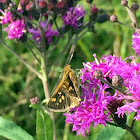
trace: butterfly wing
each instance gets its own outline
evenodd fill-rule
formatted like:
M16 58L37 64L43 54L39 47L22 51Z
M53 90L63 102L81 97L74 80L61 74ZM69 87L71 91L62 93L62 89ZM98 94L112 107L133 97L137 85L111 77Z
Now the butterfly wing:
M79 92L78 81L75 73L70 67L70 65L66 65L68 66L65 66L62 78L59 83L52 96L49 101L47 105L47 108L52 111L58 112L62 112L79 105L80 98L79 96Z
M49 101L47 105L47 108L52 111L59 112L63 112L69 109L71 104L71 101L70 96L69 96L61 89L59 89L57 93L52 95L52 96Z

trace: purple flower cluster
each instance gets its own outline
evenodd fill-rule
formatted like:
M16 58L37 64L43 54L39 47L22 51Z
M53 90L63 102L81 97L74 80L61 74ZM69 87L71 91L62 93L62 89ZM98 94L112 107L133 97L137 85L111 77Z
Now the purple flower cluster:
M7 27L3 30L6 31L8 34L7 38L12 40L13 39L15 38L20 39L23 35L25 31L25 26L24 19L21 20L17 19L16 21L12 21L8 26L9 27Z
M135 51L136 54L137 52L139 57L140 55L140 34L139 34L136 32L134 32L132 36L132 47Z
M45 35L44 34L45 38L48 42L48 43L52 44L52 40L53 36L58 36L59 34L60 33L56 30L53 30L52 28L52 24L48 24L46 29L47 20L46 22L46 20L43 22L41 22L41 27L45 30L46 28ZM36 29L35 29L31 28L33 29L28 29L29 31L32 35L32 39L34 39L35 40L37 44L41 41L41 36L40 32L38 28Z
M12 20L12 16L10 12L6 12L5 14L2 10L0 12L4 15L0 17L1 19L1 24L7 24L8 22L8 27L7 27L3 30L6 31L8 34L7 39L20 39L26 31L25 28L26 27L25 20L23 18L21 19ZM47 28L46 28L47 20L43 21L45 22L41 22L41 25L44 30L46 29L45 33L45 38L48 42L48 43L52 44L52 40L53 36L58 36L59 34L60 33L56 30L54 30L52 29L52 25L50 22L47 26ZM28 29L29 31L32 35L32 39L34 39L38 44L41 40L41 32L40 34L39 28L33 29L35 28L30 28L32 29Z
M2 26L3 25L9 23L10 23L12 17L11 12L3 12L0 8L0 12L4 15L2 16L0 16Z
M123 118L124 113L128 112L129 114L132 112L136 112L137 114L134 119L140 120L140 83L140 64L136 64L133 57L128 58L124 61L120 58L111 55L107 56L102 56L99 63L97 59L95 54L94 53L95 60L94 62L90 62L84 63L84 67L81 71L81 81L83 94L81 97L83 100L80 105L80 106L75 108L67 114L67 113L63 114L67 117L66 119L66 123L74 124L73 125L73 131L77 131L77 135L81 132L83 136L87 136L85 135L85 131L87 128L87 133L89 133L89 128L91 123L94 122L94 126L95 128L97 124L102 124L106 127L106 121L113 121L112 114L112 113L117 114L118 114L118 117L122 117ZM107 85L102 83L100 79L96 80L94 77L94 73L97 69L102 71L104 80L110 79L110 80L116 75L120 75L123 79L124 81L123 86L125 86L127 90L125 95L116 90L114 94L113 94L107 90L110 87ZM131 59L133 61L130 63L126 63L127 59ZM116 106L116 102L121 103Z
M81 22L79 26L79 22L78 21L85 16L85 10L80 6L78 6L73 9L73 7L70 7L66 14L62 17L63 20L65 25L71 25L74 29L79 28L77 27L83 25L82 24Z
M0 12L4 15L0 17L1 21L1 23L2 25L7 24L9 24L8 27L7 27L3 30L6 31L8 34L7 39L12 39L10 40L15 39L20 39L26 31L25 30L25 22L23 18L19 19L13 20L11 12L3 12L1 9Z

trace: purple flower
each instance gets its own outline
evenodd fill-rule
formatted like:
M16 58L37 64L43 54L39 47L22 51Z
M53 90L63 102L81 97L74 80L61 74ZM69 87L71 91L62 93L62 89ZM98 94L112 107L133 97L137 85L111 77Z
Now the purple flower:
M36 29L31 28L33 29L28 29L29 31L32 35L32 39L36 41L37 45L41 40L41 36L40 32L38 28Z
M137 114L134 119L140 120L140 68L140 64L135 62L134 57L130 57L125 59L125 61L124 61L120 58L111 55L107 56L102 56L102 57L99 62L96 57L96 54L94 54L95 61L91 62L83 63L84 67L81 71L81 78L80 76L82 86L81 86L83 93L84 94L80 97L84 100L80 103L80 106L73 109L71 114L66 114L65 112L66 119L66 123L74 124L73 125L73 131L77 131L77 136L80 132L84 137L85 135L85 131L86 129L88 134L89 132L89 128L91 123L94 122L94 127L99 124L104 124L102 125L106 126L106 121L113 121L114 117L112 120L110 118L114 116L112 115L118 114L118 117L123 117L127 111L129 115L132 112L136 112ZM108 90L109 86L105 84L102 83L100 79L96 80L94 77L94 71L97 71L95 70L100 70L102 71L104 80L108 81L112 79L114 75L120 75L123 79L124 81L123 86L125 86L126 90L125 95L115 90L115 93L112 93L112 92ZM127 60L130 59L132 63L127 63L126 60Z
M56 30L53 30L52 28L52 24L48 24L47 29L45 32L45 37L51 45L52 43L52 37L54 36L58 36L59 34L60 33Z
M139 34L136 32L134 32L132 36L132 47L135 51L136 54L137 52L139 57L140 55L140 34Z
M74 29L79 28L77 27L82 25L82 23L79 24L78 20L79 22L79 18L80 19L84 17L85 15L85 11L81 6L77 6L77 8L76 6L73 10L73 7L70 7L68 12L67 10L67 12L62 18L64 22L65 25L71 25Z
M25 24L23 19L21 20L17 19L16 21L12 21L8 26L8 27L3 30L6 31L8 34L7 38L11 39L11 40L15 38L20 39L23 35L25 31Z
M77 131L77 135L79 135L81 132L83 136L86 137L85 132L86 129L88 134L89 134L89 128L92 122L94 122L94 127L95 127L99 124L104 124L102 125L106 126L106 121L111 121L108 117L110 114L110 112L107 107L109 104L109 96L107 97L106 98L107 94L106 95L102 94L106 91L103 90L107 87L102 87L102 85L99 86L103 88L99 90L99 91L93 94L93 93L88 90L85 91L88 96L87 99L85 96L85 100L82 102L81 103L79 107L75 108L75 111L73 113L69 114L65 113L64 115L68 118L66 118L66 123L68 123L73 124L73 128L72 131Z
M3 12L1 9L0 11L3 15L4 16L0 16L2 26L3 25L9 23L10 23L10 22L12 18L11 12Z
M47 30L45 31L45 35L44 35L46 40L51 44L52 44L52 40L53 36L58 36L59 34L60 33L56 30L53 30L52 28L52 24L48 24L47 26ZM31 28L33 29L28 29L29 31L32 35L32 39L34 39L35 40L37 44L41 41L41 36L40 32L38 28L35 29ZM46 20L43 22L41 22L41 25L44 30L46 27L47 21Z

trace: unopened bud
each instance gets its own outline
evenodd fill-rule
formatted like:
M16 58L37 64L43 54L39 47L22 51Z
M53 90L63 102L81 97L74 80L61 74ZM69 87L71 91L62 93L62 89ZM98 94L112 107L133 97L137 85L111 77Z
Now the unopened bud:
M30 0L20 0L20 4L23 6L27 4L29 1Z
M128 5L128 1L126 0L122 0L121 3L122 6L127 6Z
M100 15L97 20L98 23L102 23L107 21L108 19L109 21L109 15L107 13L103 13L105 14Z
M115 75L112 80L112 84L113 86L121 88L124 80L123 79L120 75Z
M32 104L36 104L38 101L38 97L34 97L30 99L30 103Z
M97 9L95 4L94 3L94 7L91 8L92 15L93 14L94 14L98 12L98 7Z
M0 3L6 3L8 1L6 0L0 0Z
M112 15L111 17L110 15L110 21L114 22L118 22L118 17L116 15Z
M132 2L131 8L132 10L137 11L139 9L139 5L135 2L133 4Z
M57 1L56 7L59 8L64 8L65 7L65 3L63 1L59 1L58 3Z
M39 1L39 7L43 8L47 6L47 3L43 0L44 1Z
M101 79L103 76L102 72L100 71L102 70L95 70L93 74L95 79Z
M50 3L50 4L47 5L47 8L50 12L54 7L54 5Z
M32 9L34 7L34 3L33 2L29 2L26 6L26 10L28 11Z

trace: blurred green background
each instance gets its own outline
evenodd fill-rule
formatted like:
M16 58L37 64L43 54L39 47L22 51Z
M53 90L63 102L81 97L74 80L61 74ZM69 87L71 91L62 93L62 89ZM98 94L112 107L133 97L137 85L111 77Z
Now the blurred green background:
M36 117L35 110L29 107L30 102L28 101L33 97L38 96L40 102L45 98L43 88L41 81L37 78L35 74L28 70L23 63L22 63L12 54L4 47L1 44L0 53L1 58L0 65L0 115L15 122L16 124L20 126L32 135L36 137L36 132L35 127ZM131 41L134 30L118 24L108 21L101 24L95 24L95 33L88 32L77 42L77 46L71 63L73 69L79 69L83 68L83 62L94 61L93 53L96 53L98 59L103 55L114 54L117 56L121 56L123 59L128 56L134 55L134 51L131 47L132 41ZM96 7L100 9L104 9L109 15L116 14L121 22L131 25L130 19L124 7L120 5L120 0L99 0L101 1L94 0ZM6 40L10 47L23 58L34 67L38 69L37 62L32 55L28 49L27 45L20 43L16 43L12 40ZM49 73L49 90L52 91L60 74L60 71L63 70L62 64L63 65L67 57L68 53L65 53L59 61L58 65L53 72ZM94 138L103 127L99 126L95 129L91 124L91 130L89 135L85 139L81 135L76 137L76 133L72 131L72 126L70 126L68 139L81 140L90 140ZM62 136L64 133L65 122L65 118L62 113L55 113L56 123L56 132L58 140L62 140ZM65 44L67 39L67 35L59 41L56 49L53 52L49 58L48 69L55 60L62 50ZM121 140L133 140L132 136L131 136L127 131ZM88 5L85 1L80 1L80 3L89 13ZM139 134L140 123L136 122L134 129ZM129 6L134 1L129 0ZM0 136L0 140L4 140L6 139ZM33 48L33 43L32 45L29 41L29 45ZM138 20L140 15L138 11ZM85 20L89 20L86 17Z

